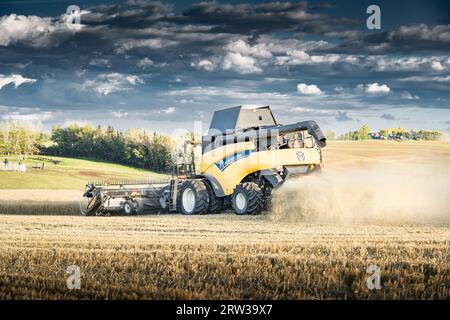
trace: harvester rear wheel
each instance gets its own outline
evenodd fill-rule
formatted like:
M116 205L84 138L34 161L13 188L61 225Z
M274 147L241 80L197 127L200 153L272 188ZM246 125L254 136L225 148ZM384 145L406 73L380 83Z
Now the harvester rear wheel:
M232 206L236 214L240 215L249 214L259 214L262 210L264 206L264 195L260 187L256 183L252 182L246 182L238 185L235 189L232 198Z
M209 197L207 189L203 181L199 180L192 179L184 182L181 187L179 199L178 204L179 202L180 210L183 214L189 215L194 214L204 214L208 212L209 201Z

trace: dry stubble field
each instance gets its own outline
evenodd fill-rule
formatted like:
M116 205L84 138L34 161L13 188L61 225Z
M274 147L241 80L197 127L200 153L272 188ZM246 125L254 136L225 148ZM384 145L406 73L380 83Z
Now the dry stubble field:
M405 187L395 186L401 197L393 206L390 200L382 205L361 206L350 203L355 198L370 204L370 195L383 187L378 184L358 195L346 198L347 205L354 211L334 208L334 196L345 196L339 185L330 187L330 180L305 184L313 188L330 188L319 198L325 205L304 205L292 199L293 184L285 191L292 196L278 195L274 212L259 216L238 217L230 213L203 216L151 215L136 217L95 217L0 214L0 298L65 299L91 298L168 299L226 298L271 299L367 298L450 299L449 243L450 239L448 200L440 198L449 192L447 182L450 154L449 144L385 143L353 143L335 142L324 154L328 172L339 173L338 177L348 176L351 172L346 171L349 163L366 173L373 171L372 164L376 162L376 176L379 177L379 165L406 163L399 171L411 176ZM441 189L435 199L425 190L419 194L408 186L422 180L424 172L438 172L429 178ZM67 267L74 264L81 268L81 290L68 290L66 286ZM369 290L366 285L368 265L380 266L382 286L379 290ZM376 179L372 181L363 174L364 185L378 183ZM360 179L346 181L343 187L360 183ZM283 205L284 197L291 199L293 204ZM382 179L391 183L398 182L387 176ZM323 215L323 211L337 211L332 215ZM382 215L372 218L380 210L387 211ZM347 215L347 219L336 219L339 214ZM423 205L430 205L430 210L423 210ZM347 190L354 194L359 188ZM419 203L413 198L424 198ZM413 202L414 209L406 205Z

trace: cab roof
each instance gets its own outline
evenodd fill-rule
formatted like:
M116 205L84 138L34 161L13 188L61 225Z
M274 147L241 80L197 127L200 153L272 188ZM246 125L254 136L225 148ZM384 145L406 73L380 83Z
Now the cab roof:
M209 130L209 134L226 133L226 132L244 130L249 128L273 126L278 125L269 106L259 107L260 108L247 109L240 106L229 108L216 111L215 110Z

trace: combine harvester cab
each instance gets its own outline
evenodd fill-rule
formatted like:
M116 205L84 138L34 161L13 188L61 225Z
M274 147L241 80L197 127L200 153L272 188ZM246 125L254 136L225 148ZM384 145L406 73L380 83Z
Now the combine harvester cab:
M326 146L326 139L319 127L314 121L300 122L288 125L282 125L277 123L269 106L260 108L248 109L236 107L215 112L207 136L203 136L202 147L202 159L200 171L213 188L215 198L230 200L232 207L236 214L257 214L270 207L270 202L272 190L280 186L288 178L320 170L322 162L321 148Z
M200 164L196 166L193 160L189 163L185 162L174 167L171 178L164 182L160 181L103 183L89 183L84 195L88 205L81 211L88 215L106 214L111 211L110 206L112 201L127 214L138 214L146 209L162 212L180 212L184 214L200 214L220 212L231 207L236 214L257 214L270 208L271 192L289 178L319 171L322 165L322 148L326 146L326 138L315 121L300 122L287 125L277 124L269 106L255 109L245 109L239 106L215 112L207 135L202 137L202 141L186 141L184 151L186 156L188 146L192 147L201 144L202 156Z

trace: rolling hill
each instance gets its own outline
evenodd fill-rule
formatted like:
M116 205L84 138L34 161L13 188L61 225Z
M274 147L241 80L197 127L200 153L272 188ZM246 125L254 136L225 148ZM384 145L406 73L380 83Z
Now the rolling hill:
M57 157L49 157L31 156L25 162L27 169L27 173L21 173L10 171L0 171L0 189L54 189L77 190L83 189L88 181L109 180L142 179L164 178L164 175L141 169L105 162L89 159L81 159ZM18 162L18 158L13 156L9 157L2 156L1 161L8 157L9 163ZM61 161L57 164L47 160L51 160ZM45 162L45 170L39 169Z

